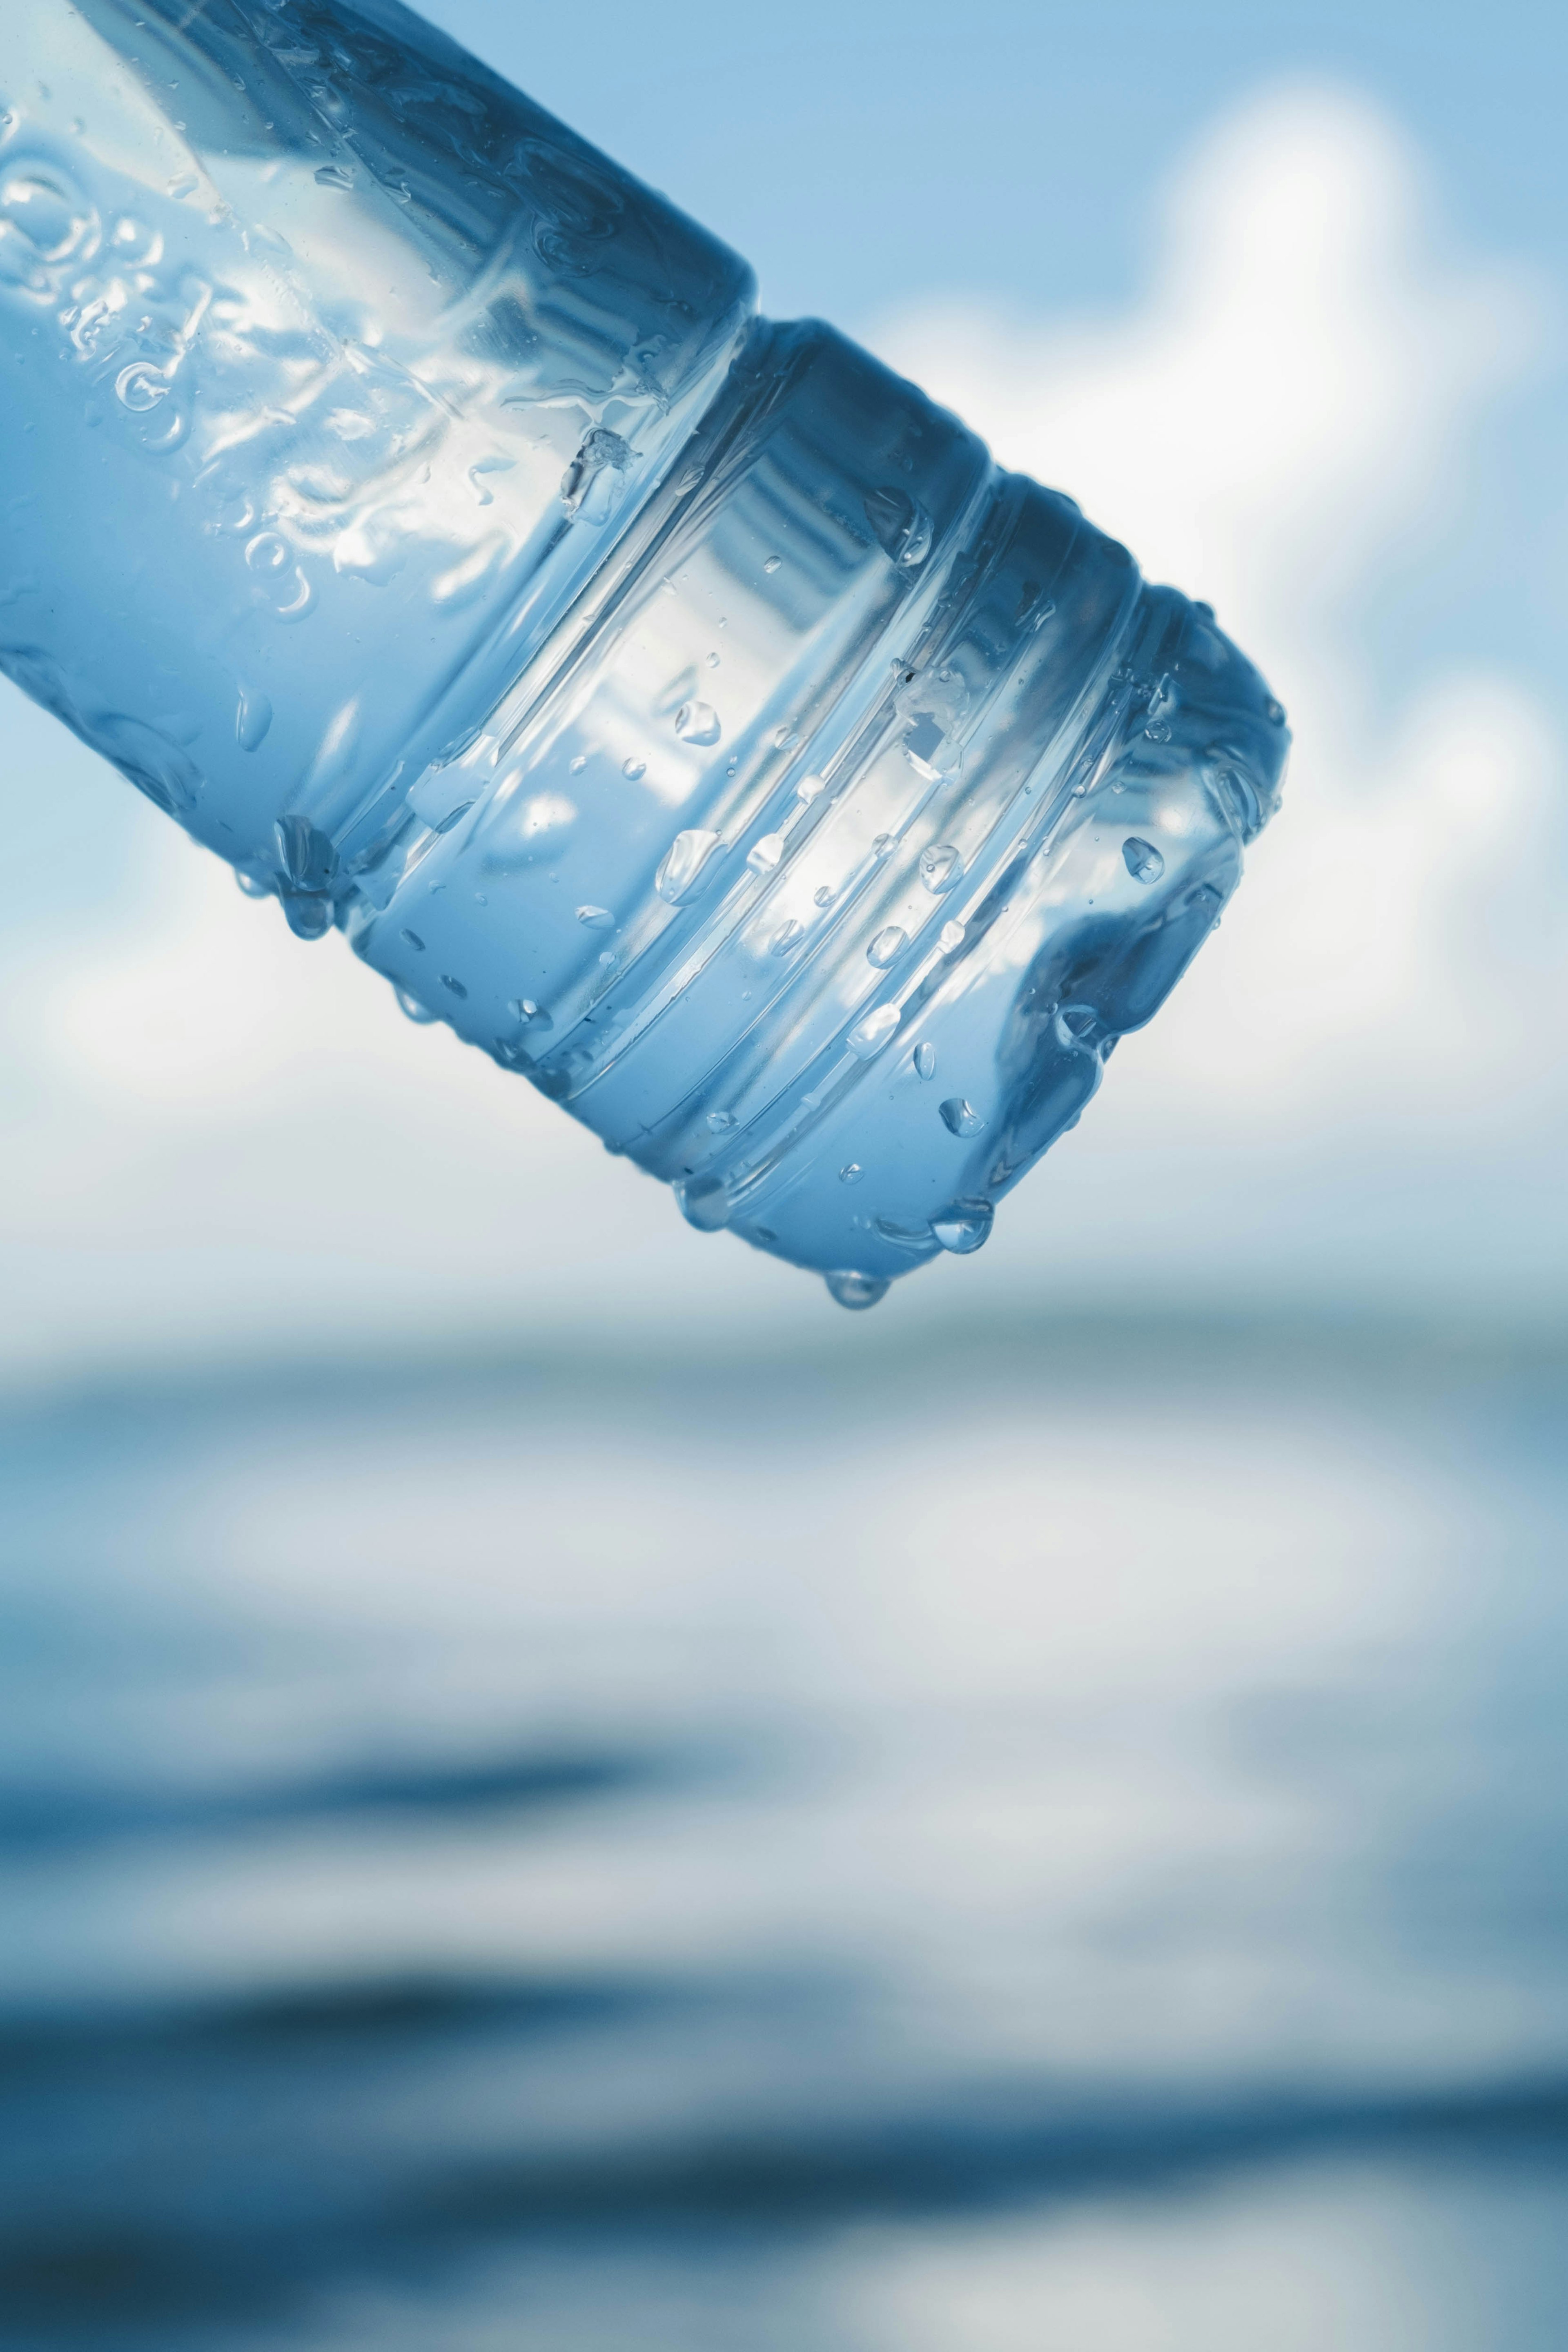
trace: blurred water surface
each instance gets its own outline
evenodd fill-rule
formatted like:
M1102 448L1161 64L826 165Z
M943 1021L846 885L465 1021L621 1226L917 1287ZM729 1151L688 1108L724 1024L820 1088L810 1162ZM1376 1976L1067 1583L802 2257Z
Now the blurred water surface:
M0 1417L4 1582L0 1608L0 2329L8 2347L367 2352L823 2347L823 2352L1546 2351L1568 2305L1567 1600L1561 1570L1568 1350L1540 1340L1353 1324L1129 1321L928 1333L917 1352L862 1327L757 1351L295 1363L12 1398Z

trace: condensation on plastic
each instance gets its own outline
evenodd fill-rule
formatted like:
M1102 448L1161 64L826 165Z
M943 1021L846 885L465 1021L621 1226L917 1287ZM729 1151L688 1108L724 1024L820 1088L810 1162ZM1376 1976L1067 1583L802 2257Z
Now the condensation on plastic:
M1064 497L998 469L961 424L825 326L761 322L740 259L392 0L33 0L0 40L0 349L9 403L0 450L0 664L312 938L338 926L417 1019L442 1018L674 1188L687 1218L820 1271L844 1305L870 1305L899 1273L985 1242L996 1202L1082 1110L1119 1036L1149 1019L1215 921L1277 798L1288 740L1279 708L1205 608L1157 588Z

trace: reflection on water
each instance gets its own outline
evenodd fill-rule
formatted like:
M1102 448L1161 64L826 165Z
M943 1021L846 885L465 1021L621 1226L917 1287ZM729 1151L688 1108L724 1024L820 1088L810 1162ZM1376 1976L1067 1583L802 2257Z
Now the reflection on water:
M1559 1570L1568 1355L1371 1331L1111 1326L1028 1335L953 1333L918 1363L876 1335L828 1333L817 1356L310 1369L12 1404L0 1425L5 1518L1 1633L0 2294L8 2345L375 2352L822 2347L824 2352L1287 2352L1556 2348L1568 2284L1568 1902L1563 1868L1568 1604Z

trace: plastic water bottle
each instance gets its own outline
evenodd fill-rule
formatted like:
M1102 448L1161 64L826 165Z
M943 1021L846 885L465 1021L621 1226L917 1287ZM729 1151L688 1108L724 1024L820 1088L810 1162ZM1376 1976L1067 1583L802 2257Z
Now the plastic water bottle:
M1149 1019L1214 924L1279 793L1284 714L1204 607L1157 588L1064 497L996 468L973 434L827 327L760 320L742 260L392 0L17 0L0 32L0 665L313 940L336 926L417 1022L442 1019L672 1187L687 1218L821 1272L843 1305L869 1306L901 1272L985 1242L996 1202L1081 1112L1120 1034Z

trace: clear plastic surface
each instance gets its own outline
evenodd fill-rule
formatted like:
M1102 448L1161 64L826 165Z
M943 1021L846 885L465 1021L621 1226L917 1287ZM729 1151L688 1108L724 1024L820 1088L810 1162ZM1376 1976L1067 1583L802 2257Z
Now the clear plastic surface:
M843 1305L870 1306L900 1273L985 1242L997 1202L1082 1110L1119 1036L1149 1019L1216 919L1277 795L1288 741L1281 709L1203 606L1143 584L1130 556L1061 496L1000 470L961 424L825 326L758 321L742 262L416 17L379 0L33 0L0 39L0 353L9 394L0 452L0 663L312 939L339 927L417 1021L441 1018L672 1187L687 1218L821 1272Z

